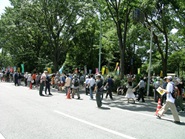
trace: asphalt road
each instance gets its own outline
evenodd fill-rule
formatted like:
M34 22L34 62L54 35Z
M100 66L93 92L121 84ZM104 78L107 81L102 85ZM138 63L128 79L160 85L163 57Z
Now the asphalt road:
M175 139L185 139L185 113L179 113L181 121L181 125L173 123L173 117L170 110L167 112L161 120L156 118L155 113L157 105L158 104L147 98L145 103L137 102L134 104L128 104L123 96L114 95L114 100L104 99L102 108L97 108L95 100L92 100L81 91L81 98L79 101L75 95L75 99L67 99L64 92L52 92L54 96L44 97L39 96L38 90L34 89L30 90L29 88L21 86L18 87L13 85L13 83L0 83L0 139Z

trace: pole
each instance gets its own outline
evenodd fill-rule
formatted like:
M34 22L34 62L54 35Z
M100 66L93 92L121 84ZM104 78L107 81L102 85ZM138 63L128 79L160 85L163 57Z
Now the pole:
M101 15L99 15L100 29L99 43L99 64L98 69L100 73L101 70L101 56L102 42L102 25L101 12L101 7L99 3L98 2L99 10L99 14Z
M152 49L152 43L153 33L153 29L151 26L150 39L150 55L149 64L148 73L148 77L147 90L147 96L149 96L149 89L150 83L151 69L151 63Z

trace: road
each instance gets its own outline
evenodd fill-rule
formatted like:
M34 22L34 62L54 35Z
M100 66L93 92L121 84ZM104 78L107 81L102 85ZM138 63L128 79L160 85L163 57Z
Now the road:
M103 105L101 109L96 107L96 101L92 100L81 91L81 100L76 99L67 99L64 92L52 92L54 96L46 97L40 97L37 89L32 89L22 86L14 86L13 83L0 83L0 139L75 139L146 139L175 139L173 138L181 139L185 139L185 113L179 113L180 118L182 123L180 125L173 123L173 118L170 111L167 112L161 120L156 118L155 113L157 105L158 104L147 98L145 103L137 102L134 104L128 104L123 96L114 95L114 100L107 99L103 100Z

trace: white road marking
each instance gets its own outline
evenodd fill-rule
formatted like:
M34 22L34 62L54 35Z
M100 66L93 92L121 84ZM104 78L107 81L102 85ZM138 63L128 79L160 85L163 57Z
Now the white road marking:
M73 116L71 116L69 115L56 110L54 110L54 112L64 116L72 119L80 122L94 127L105 131L116 135L119 136L123 137L127 139L136 139L136 138L126 135L116 131L103 127L89 122L75 117Z
M0 134L0 139L5 139L1 133Z

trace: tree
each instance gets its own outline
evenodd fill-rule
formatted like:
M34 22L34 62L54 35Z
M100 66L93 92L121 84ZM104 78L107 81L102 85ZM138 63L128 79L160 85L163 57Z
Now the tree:
M147 0L146 3L143 3L144 7L145 5L149 5L145 8L143 8L144 10L145 16L146 18L145 27L149 29L149 30L153 28L153 40L156 45L161 56L163 71L164 76L166 76L167 72L167 64L169 52L169 36L170 32L173 28L172 24L174 23L176 13L174 12L177 8L178 9L177 3L174 1L159 0L155 2L150 0Z

